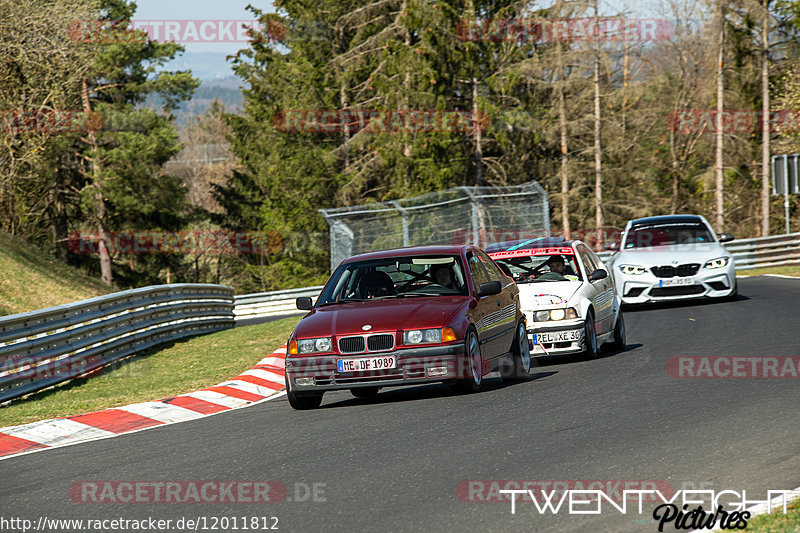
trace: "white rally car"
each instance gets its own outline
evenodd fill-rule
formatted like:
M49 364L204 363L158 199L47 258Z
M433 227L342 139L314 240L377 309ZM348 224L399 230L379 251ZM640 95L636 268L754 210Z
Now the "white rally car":
M596 358L601 344L610 342L615 349L624 349L626 342L625 327L621 307L612 278L602 261L581 241L567 241L563 239L545 238L501 243L488 246L486 251L505 273L513 278L518 285L521 309L526 316L528 334L532 347L531 355L538 356L584 353L587 358Z
M622 236L622 245L615 243L617 251L609 260L619 297L623 304L630 304L700 298L737 299L737 288L734 257L721 244L734 239L729 233L715 234L707 220L700 215L665 215L632 220L628 222Z

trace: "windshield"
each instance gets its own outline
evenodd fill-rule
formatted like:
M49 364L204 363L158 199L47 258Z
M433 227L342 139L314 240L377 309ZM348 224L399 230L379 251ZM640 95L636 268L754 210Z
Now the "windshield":
M683 244L713 243L714 239L704 224L697 222L683 223L655 224L631 228L625 240L624 249L642 248Z
M549 253L553 250L518 250L511 252L498 252L490 255L505 273L513 278L517 284L559 281L578 281L582 279L575 255L571 248L558 249L559 253Z
M390 258L349 263L342 265L337 269L317 302L317 306L355 301L423 296L464 295L468 294L460 256L438 255L436 256L414 256Z

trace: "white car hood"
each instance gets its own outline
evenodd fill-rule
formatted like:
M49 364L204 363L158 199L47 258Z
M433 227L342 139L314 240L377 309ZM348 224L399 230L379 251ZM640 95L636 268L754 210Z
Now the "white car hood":
M674 245L624 250L616 254L613 260L615 265L628 264L646 266L670 265L677 260L679 264L692 263L699 263L703 265L706 261L732 255L718 242L709 243Z
M578 281L544 281L540 282L524 283L518 285L521 310L528 310L549 309L566 306L570 299L578 290L582 286L582 282Z

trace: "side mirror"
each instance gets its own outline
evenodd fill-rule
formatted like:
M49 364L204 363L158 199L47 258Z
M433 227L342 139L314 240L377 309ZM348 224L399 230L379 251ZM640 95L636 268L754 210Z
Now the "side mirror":
M478 297L488 296L493 295L500 294L502 290L502 287L499 281L491 281L480 284L478 293Z
M601 269L595 269L589 276L588 280L591 282L607 278L609 273L605 270Z
M311 310L313 307L313 305L311 297L297 297L296 300L296 306L298 310Z
M734 235L727 233L723 232L718 235L718 239L720 243L730 242L730 241L734 240Z
M620 250L620 243L619 241L615 241L606 245L605 249L608 251L612 251L615 252Z

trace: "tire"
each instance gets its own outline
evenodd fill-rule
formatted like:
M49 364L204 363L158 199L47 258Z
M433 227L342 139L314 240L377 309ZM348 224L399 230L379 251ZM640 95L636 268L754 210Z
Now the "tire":
M357 398L374 398L378 394L379 388L377 387L361 387L357 388L350 389L351 394Z
M289 376L286 376L285 379L287 395L287 398L291 407L296 410L308 410L318 408L321 404L324 393L298 393L290 389Z
M323 393L315 393L304 395L300 395L291 391L287 391L287 396L290 406L297 410L308 410L318 408L321 404Z
M611 346L615 349L624 350L626 346L626 333L623 315L622 310L620 310L614 329L613 336L613 340Z
M598 349L596 333L594 326L594 315L592 311L589 311L584 325L584 350L583 355L586 360L598 358Z
M455 388L459 391L465 393L472 393L480 391L483 383L482 378L482 359L480 345L477 334L474 329L469 329L465 339L465 353L466 361L468 365L466 377L455 382Z
M516 381L528 379L530 371L531 365L530 346L529 348L527 333L524 322L520 321L518 325L511 352L512 356L512 363L509 365L503 365L500 372L503 381Z

